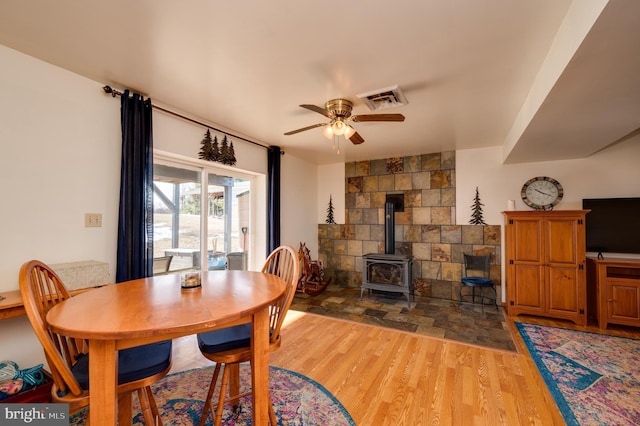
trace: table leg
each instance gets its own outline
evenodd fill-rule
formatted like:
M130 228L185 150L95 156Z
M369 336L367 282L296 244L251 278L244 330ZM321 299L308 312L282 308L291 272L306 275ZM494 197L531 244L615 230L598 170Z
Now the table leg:
M264 425L268 424L268 404L270 404L269 395L269 385L268 381L269 373L269 323L268 308L257 312L253 316L253 322L251 344L252 356L253 362L251 363L252 369L253 412L253 425Z
M89 342L90 360L89 366L90 400L90 424L94 426L103 425L116 425L117 403L117 353L115 347L115 341L92 340Z

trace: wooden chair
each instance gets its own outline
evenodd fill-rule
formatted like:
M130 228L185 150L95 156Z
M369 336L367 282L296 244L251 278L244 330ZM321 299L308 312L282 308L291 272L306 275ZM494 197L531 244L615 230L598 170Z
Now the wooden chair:
M251 361L251 331L250 324L243 324L238 326L198 334L197 338L200 351L208 359L216 363L212 379L199 424L204 425L210 411L214 420L214 425L220 426L225 402L230 401L234 403L234 412L239 412L239 399L252 392L239 393L239 367L242 362ZM287 283L286 289L282 296L270 308L270 333L269 350L274 351L280 347L281 343L280 329L294 296L300 270L298 258L294 248L287 246L280 246L271 253L262 268L262 272L279 276ZM212 399L216 386L220 370L224 366L217 409L214 409ZM277 424L273 408L270 403L269 408L270 422L272 426ZM230 396L226 397L228 386Z
M307 248L305 243L300 243L300 247L298 253L299 258L302 263L302 275L299 280L296 291L306 293L312 296L322 293L326 287L331 283L331 277L329 280L325 280L323 263L319 260L312 260L310 254L310 250Z
M88 342L82 339L70 338L55 333L48 328L46 321L46 315L53 306L71 297L58 275L45 264L35 259L22 265L19 275L20 290L26 314L42 347L53 378L53 384L51 392L53 403L69 403L69 413L74 413L89 405L89 370ZM137 391L138 396L146 424L162 424L150 385L165 377L171 367L171 340L118 351L118 404L129 409L121 412L120 424L131 424L131 418L125 418L130 412L132 392Z

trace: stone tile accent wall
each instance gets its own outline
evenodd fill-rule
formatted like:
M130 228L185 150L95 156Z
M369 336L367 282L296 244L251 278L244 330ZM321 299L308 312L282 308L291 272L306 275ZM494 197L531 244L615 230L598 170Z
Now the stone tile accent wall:
M319 258L324 263L326 276L333 276L334 282L341 286L359 288L362 282L363 255L370 253L384 253L384 207L387 194L404 194L404 212L395 212L395 253L414 256L413 278L416 295L457 300L463 269L463 253L491 254L491 277L496 283L500 295L501 263L500 254L501 238L500 225L467 225L455 224L456 211L455 172L455 151L405 157L345 163L346 195L346 224L320 224L318 228L319 248Z

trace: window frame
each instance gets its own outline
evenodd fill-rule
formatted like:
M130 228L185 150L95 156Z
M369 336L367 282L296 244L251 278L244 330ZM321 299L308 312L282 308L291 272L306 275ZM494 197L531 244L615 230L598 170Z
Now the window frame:
M251 188L249 197L249 231L247 235L248 256L247 265L249 270L255 270L261 259L266 258L266 243L264 235L266 234L266 198L260 195L266 194L266 175L236 168L218 163L201 160L181 155L154 149L153 156L154 164L191 170L199 173L200 183L200 196L202 200L207 198L209 175L215 175L241 179L250 181ZM200 270L207 270L208 236L208 221L209 207L208 203L201 203L200 222ZM262 216L265 220L257 220Z

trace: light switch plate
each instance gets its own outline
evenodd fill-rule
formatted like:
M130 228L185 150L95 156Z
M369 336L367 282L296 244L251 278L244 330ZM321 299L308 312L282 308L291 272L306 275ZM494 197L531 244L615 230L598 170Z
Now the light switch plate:
M98 213L85 213L85 227L101 227L102 225L102 214Z

